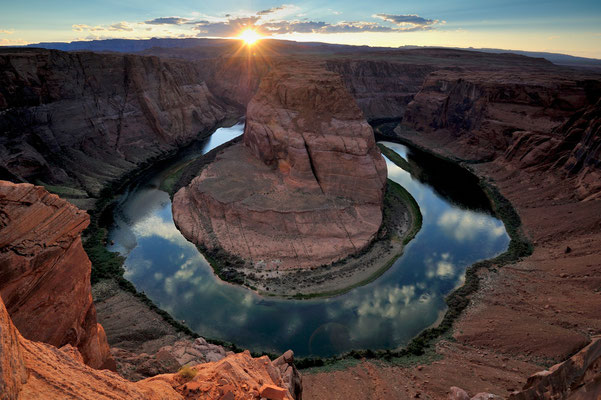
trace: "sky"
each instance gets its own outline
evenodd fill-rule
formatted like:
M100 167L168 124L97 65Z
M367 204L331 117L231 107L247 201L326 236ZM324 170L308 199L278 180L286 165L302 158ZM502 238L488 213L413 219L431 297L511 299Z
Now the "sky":
M489 48L554 52L601 59L601 0L546 1L474 0L308 0L288 1L176 0L162 1L140 0L24 0L16 1L0 0L0 45L16 45L53 41L67 41L118 38L143 39L157 37L236 37L242 30L251 27L264 36L290 40L393 47L408 45Z

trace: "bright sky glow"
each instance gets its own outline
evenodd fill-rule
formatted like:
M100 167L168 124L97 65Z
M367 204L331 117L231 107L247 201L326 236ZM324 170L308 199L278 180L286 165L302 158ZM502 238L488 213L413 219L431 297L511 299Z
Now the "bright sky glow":
M601 0L532 0L528 1L504 0L403 0L376 0L364 1L330 0L326 2L314 0L300 0L290 3L268 0L209 0L201 2L189 0L154 1L148 0L22 0L18 1L0 0L0 45L14 45L53 41L67 41L115 38L145 39L155 37L185 38L190 37L238 37L243 30L251 29L261 36L293 40L394 47L407 45L502 48L520 50L557 52L588 57L601 58Z
M252 45L260 39L262 37L257 32L251 29L246 29L242 31L242 32L239 36L239 38L243 40L247 45Z

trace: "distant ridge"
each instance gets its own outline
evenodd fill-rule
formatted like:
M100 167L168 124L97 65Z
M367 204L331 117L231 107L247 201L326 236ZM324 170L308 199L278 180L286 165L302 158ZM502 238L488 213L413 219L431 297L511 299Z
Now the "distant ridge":
M183 38L153 38L151 39L112 39L85 41L61 42L44 42L28 45L23 47L30 47L70 51L93 51L100 52L104 51L133 53L140 52L153 48L189 48L201 46L221 46L228 43L231 39ZM446 47L450 49L455 49L469 51L475 51L491 53L509 53L538 58L543 58L555 64L576 67L601 69L601 59L581 57L558 53L488 48L474 48ZM393 48L387 47L354 46L348 45L313 42L303 42L269 39L270 41L286 43L300 46L304 48L320 48L324 50L351 52L366 50L372 51L398 49L445 48L437 46L414 46L410 45Z

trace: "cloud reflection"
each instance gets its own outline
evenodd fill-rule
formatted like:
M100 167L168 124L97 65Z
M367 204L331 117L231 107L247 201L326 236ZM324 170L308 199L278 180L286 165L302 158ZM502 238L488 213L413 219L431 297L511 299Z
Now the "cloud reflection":
M457 209L449 209L441 214L438 219L437 224L447 235L452 237L457 241L461 242L473 240L480 236L486 236L491 239L499 238L505 234L505 229L501 221L496 220L484 215L470 211Z

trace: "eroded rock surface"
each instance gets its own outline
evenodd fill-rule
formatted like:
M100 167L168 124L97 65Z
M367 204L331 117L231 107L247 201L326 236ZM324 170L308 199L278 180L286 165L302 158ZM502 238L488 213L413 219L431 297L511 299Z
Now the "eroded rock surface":
M0 399L51 399L66 398L89 399L142 399L146 400L195 399L258 399L268 386L283 395L277 398L301 400L301 393L293 386L289 386L289 382L299 382L300 376L292 377L287 364L284 368L279 361L273 363L266 357L252 358L248 352L231 355L218 362L201 364L190 367L185 373L159 375L136 383L127 381L115 373L107 370L95 370L83 364L77 350L71 347L60 349L45 343L31 341L22 337L12 323L2 300L0 298L0 390Z
M258 93L249 104L243 144L234 145L225 150L188 185L175 195L173 203L174 220L184 235L194 242L210 250L221 249L265 269L312 267L330 263L362 249L372 241L379 229L382 218L381 210L386 179L386 165L375 143L372 130L337 74L326 71L321 65L304 64L279 64L263 79Z
M60 347L69 344L78 348L87 364L95 368L114 368L105 333L101 325L97 323L95 308L92 301L90 281L91 264L82 246L80 234L90 221L88 215L67 202L37 186L0 181L0 293L15 324L24 336L32 340L45 342Z

